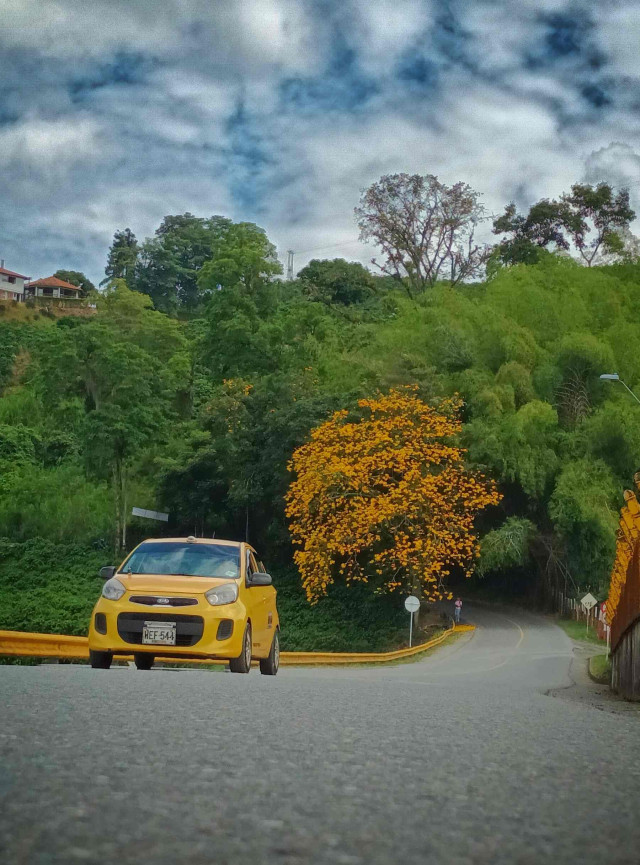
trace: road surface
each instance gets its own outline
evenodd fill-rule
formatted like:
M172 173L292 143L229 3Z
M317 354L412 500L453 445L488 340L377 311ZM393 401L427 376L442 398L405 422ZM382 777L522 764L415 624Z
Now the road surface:
M0 861L17 865L68 865L72 863L215 863L325 864L428 863L536 865L540 863L638 863L640 859L640 715L629 706L602 699L595 704L571 683L572 644L562 631L544 619L524 613L465 608L465 613L479 628L421 662L381 668L283 668L277 677L169 670L137 671L129 667L100 671L81 666L0 667Z

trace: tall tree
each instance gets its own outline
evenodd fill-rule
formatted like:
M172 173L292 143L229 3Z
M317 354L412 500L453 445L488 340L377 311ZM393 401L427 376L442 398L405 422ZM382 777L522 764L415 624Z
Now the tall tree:
M107 264L105 268L105 279L100 282L101 286L107 283L112 279L124 279L130 288L134 288L135 271L139 248L136 236L127 228L122 231L115 232L113 241L109 250Z
M630 206L628 189L621 189L616 196L610 184L600 183L596 186L576 183L571 188L571 192L562 196L563 214L565 229L580 256L589 267L604 253L614 254L623 252L624 243L618 232L629 228L629 224L635 217L635 213Z
M624 256L625 244L630 222L636 217L629 204L629 192L625 188L616 195L610 185L601 183L596 186L585 184L573 184L570 193L563 194L559 200L543 199L533 205L526 216L518 213L514 203L507 204L504 214L493 222L493 234L506 235L498 247L498 256L503 264L534 264L539 260L541 251L547 249L569 251L573 247L588 267L607 256Z
M198 285L198 277L203 264L211 258L217 245L222 241L232 224L230 219L219 216L213 216L209 218L197 217L188 212L183 214L166 216L152 238L148 239L142 244L136 270L136 289L150 295L158 309L169 312L180 308L193 311L201 306L204 299Z
M386 260L379 266L384 273L405 278L410 293L420 293L440 280L448 280L452 284L475 277L480 273L490 254L489 247L475 242L475 232L478 221L483 218L484 209L479 200L479 194L466 184L459 182L450 187L442 183L433 175L394 174L384 176L365 191L355 212L363 241L372 241L381 247Z
M508 235L499 244L496 251L501 262L506 265L523 264L534 264L539 261L541 251L547 249L552 243L556 249L567 250L570 246L563 233L564 224L563 211L558 202L543 199L531 207L527 216L518 213L513 202L506 206L504 214L493 221L493 233L497 235Z
M276 248L269 240L264 229L252 223L244 222L230 225L224 233L220 233L212 245L210 260L203 266L199 276L199 285L201 290L210 296L219 288L241 287L251 295L271 280L274 276L282 273L282 266L277 257Z

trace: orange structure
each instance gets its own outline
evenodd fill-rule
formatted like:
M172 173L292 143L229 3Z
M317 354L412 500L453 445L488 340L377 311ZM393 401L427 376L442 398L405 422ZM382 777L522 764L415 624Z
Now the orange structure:
M612 671L612 684L614 689L630 699L640 699L640 506L634 492L626 490L624 494L625 504L622 509L617 537L616 557L612 571L609 596L606 609L606 617L611 627ZM634 480L636 487L640 489L640 473L636 473Z

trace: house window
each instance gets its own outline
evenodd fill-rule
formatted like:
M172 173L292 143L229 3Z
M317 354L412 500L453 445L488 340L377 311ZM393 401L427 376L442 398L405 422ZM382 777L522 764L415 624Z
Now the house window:
M53 296L53 288L48 287L44 287L42 290L43 296Z
M9 277L8 278L8 282L12 284L15 284L16 282L16 277L11 276Z

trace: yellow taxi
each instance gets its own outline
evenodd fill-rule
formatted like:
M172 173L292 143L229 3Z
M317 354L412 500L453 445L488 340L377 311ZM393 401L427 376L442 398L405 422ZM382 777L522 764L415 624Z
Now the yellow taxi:
M100 574L106 581L91 617L89 637L91 667L108 669L115 655L133 655L138 670L151 669L156 656L177 661L190 658L229 662L231 672L249 673L252 659L259 660L260 671L266 675L276 675L279 665L279 620L276 602L276 590L252 546L245 543L222 540L189 537L144 540L118 568L111 566L102 568Z

